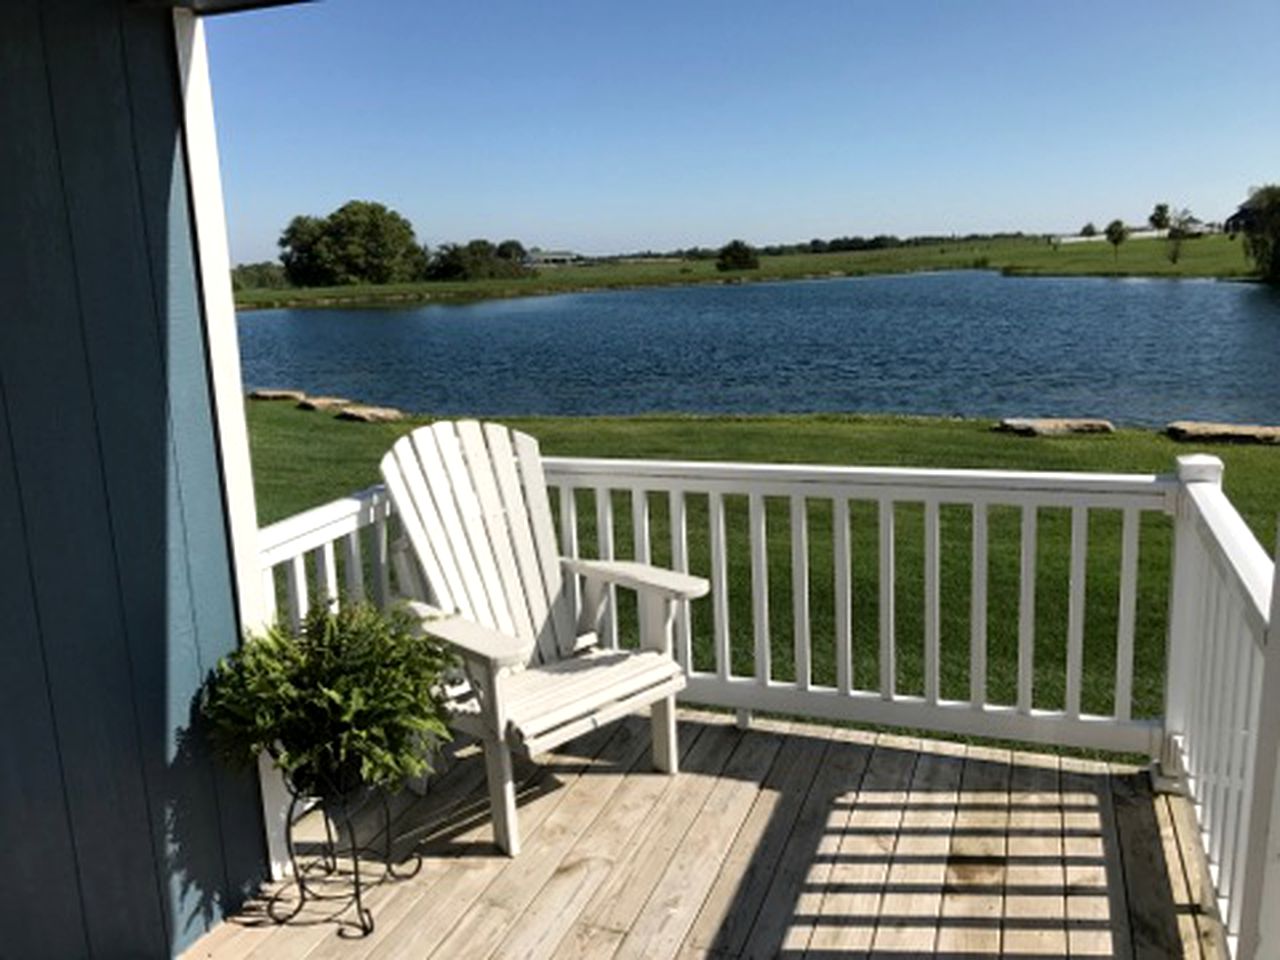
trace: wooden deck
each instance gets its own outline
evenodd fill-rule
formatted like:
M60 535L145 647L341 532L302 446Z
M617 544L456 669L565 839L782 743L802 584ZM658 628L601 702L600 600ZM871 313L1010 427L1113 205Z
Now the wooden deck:
M1080 760L807 725L761 722L743 733L727 717L685 712L681 714L682 774L670 778L649 771L648 723L633 717L590 734L524 768L519 813L526 849L514 861L494 853L480 758L460 758L429 796L406 806L393 830L399 855L415 848L425 857L417 877L375 885L366 895L377 929L360 939L352 911L338 901L311 908L283 927L268 920L261 902L209 933L186 958L331 958L844 957L1225 957L1206 889L1202 856L1186 801L1152 793L1145 771Z

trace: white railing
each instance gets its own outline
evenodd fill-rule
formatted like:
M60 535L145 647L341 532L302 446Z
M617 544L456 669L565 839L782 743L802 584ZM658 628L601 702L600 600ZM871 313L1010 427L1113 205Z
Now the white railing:
M1131 711L1140 523L1143 512L1171 513L1177 486L1171 478L1148 476L596 460L548 458L548 483L558 489L563 551L571 556L586 548L605 558L614 557L619 526L628 535L634 559L650 561L656 544L653 515L660 510L671 545L663 563L710 576L711 599L682 612L677 624L677 652L690 678L686 698L699 703L1020 740L1139 752L1159 749L1160 721L1134 717ZM1107 715L1085 712L1082 702L1088 543L1091 512L1115 513L1122 543L1117 599L1113 707ZM1071 546L1062 683L1048 682L1036 663L1038 649L1036 604L1046 599L1045 584L1037 581L1038 518L1045 509L1069 515ZM963 698L943 697L942 623L956 622L942 590L944 555L950 568L969 566L969 592L961 601L948 589L946 599L965 604L968 685ZM993 513L1002 509L1000 531L1017 530L1017 623L991 623L989 605ZM907 530L921 537L920 638L915 643L900 636L899 558ZM864 548L856 563L871 568L861 579L874 580L875 651L855 651L855 622L861 615L854 583L854 540ZM1004 669L989 641L996 635L1016 639L1016 687L1007 703L994 703L988 691L988 674ZM770 614L771 590L786 582L790 598L789 637L780 637ZM693 619L710 613L710 661L702 670ZM833 637L817 637L812 623L819 597L831 622ZM899 661L918 667L917 690L903 690ZM943 542L943 511L951 529L965 529L965 543ZM618 609L612 604L603 635L616 638ZM810 574L815 565L831 571L831 583L817 584ZM707 565L700 570L690 560L695 542ZM867 677L854 668L874 657L874 673ZM584 505L594 543L583 541ZM738 591L750 597L735 597L730 571L740 571ZM790 648L790 663L774 662L779 648ZM814 552L830 548L829 563ZM823 530L810 521L821 513ZM770 527L781 520L781 537ZM958 657L948 644L949 664Z
M391 512L390 498L383 487L379 485L293 516L259 530L259 564L262 571L267 620L275 620L282 599L286 621L296 627L315 597L369 599L384 606L391 597L391 570L388 528Z
M1271 939L1266 952L1262 950L1263 924L1275 920L1263 914L1270 869L1270 912L1274 915L1278 902L1276 837L1269 835L1276 820L1276 763L1280 740L1280 665L1268 638L1276 616L1273 595L1275 566L1222 491L1222 462L1210 457L1187 457L1178 464L1184 491L1178 506L1172 606L1167 714L1169 762L1184 772L1188 791L1193 800L1222 919L1237 956L1280 956L1280 940Z
M676 652L690 679L685 699L702 704L1159 756L1181 772L1194 799L1223 919L1236 957L1280 956L1280 912L1263 904L1280 902L1280 788L1276 785L1280 714L1280 657L1269 656L1275 567L1220 489L1222 464L1213 458L1181 457L1177 476L889 469L548 458L545 462L566 555L630 556L709 576L712 595L683 609L677 621ZM261 565L269 596L295 624L314 597L343 595L386 603L395 588L389 545L392 509L384 488L374 487L260 530ZM1158 642L1167 625L1168 664L1158 704L1138 704L1135 653ZM624 642L636 629L634 607L611 597L602 634L605 643ZM1068 549L1060 558L1045 548L1052 527ZM1165 580L1170 516L1173 520L1173 570ZM1098 710L1097 686L1106 686L1105 709ZM789 610L773 609L780 594Z

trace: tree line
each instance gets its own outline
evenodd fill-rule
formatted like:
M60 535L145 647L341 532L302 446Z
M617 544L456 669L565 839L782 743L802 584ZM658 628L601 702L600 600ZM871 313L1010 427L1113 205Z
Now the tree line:
M231 273L236 290L402 283L421 281L459 281L530 276L529 252L519 240L509 239L496 243L483 239L443 244L433 249L418 243L412 224L405 217L379 202L352 200L324 217L296 215L279 237L280 261L237 265ZM693 247L661 253L650 252L628 255L686 260L716 260L717 269L724 271L758 269L760 256L871 251L949 243L1024 238L1019 232L900 238L892 235L815 238L806 242L755 247L738 238L719 248ZM1251 189L1249 197L1222 226L1233 239L1239 236L1261 279L1280 286L1280 184ZM1153 229L1165 231L1166 254L1171 263L1178 264L1185 241L1201 235L1206 227L1188 210L1163 202L1155 204L1147 222ZM1102 230L1118 261L1120 248L1130 235L1130 228L1118 217ZM1093 237L1100 232L1091 221L1080 230L1080 236Z
M407 218L382 204L370 201L350 201L324 217L301 215L294 217L279 236L280 261L238 265L233 271L233 283L237 289L389 284L438 280L470 280L528 275L533 272L526 264L528 252L521 242L512 238L496 243L480 238L464 244L446 243L432 249L418 243L413 226Z

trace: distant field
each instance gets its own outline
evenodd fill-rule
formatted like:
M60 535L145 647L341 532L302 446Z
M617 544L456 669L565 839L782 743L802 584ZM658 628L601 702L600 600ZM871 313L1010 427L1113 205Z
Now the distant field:
M546 454L589 456L1112 472L1170 472L1177 455L1197 449L1147 431L1123 430L1113 435L1030 439L992 433L990 421L856 416L669 417L508 419L508 423L538 437ZM377 482L379 459L397 436L429 418L398 424L354 424L272 403L250 403L249 420L261 523L268 523ZM1108 710L1114 681L1119 525L1113 511L1096 511L1091 519L1084 664L1086 710ZM1136 715L1158 715L1163 685L1170 523L1165 516L1143 521L1134 689ZM1040 510L1036 675L1037 697L1061 704L1064 670L1067 566L1071 548L1069 511ZM1014 509L1001 507L991 513L990 690L998 702L1010 702L1016 671L1018 518ZM942 514L942 680L944 697L965 697L968 673L969 516L961 508L945 507ZM921 602L922 530L919 505L902 505L897 513L898 666L901 690L919 692L923 681ZM1280 465L1280 447L1213 447L1224 460L1226 490L1267 548L1272 544L1280 494L1273 480ZM874 504L856 503L853 510L855 675L876 677L876 532ZM811 600L815 682L833 683L833 579L830 506L814 500L810 509ZM728 584L734 670L751 671L751 574L743 546L747 534L745 497L726 497L730 552ZM791 610L786 503L769 502L771 631L777 675L784 679L791 659ZM690 562L696 572L707 572L708 552L706 498L689 500ZM704 670L711 658L710 620L704 599L694 609L695 662ZM652 514L654 561L669 563L668 518L659 497ZM631 549L630 511L620 498L615 504L617 555L626 557ZM584 552L594 544L594 511L584 501L578 511ZM625 626L631 602L619 600Z
M1016 275L1080 275L1189 277L1244 277L1251 270L1239 242L1220 235L1185 241L1179 264L1169 264L1165 240L1132 240L1122 244L1117 257L1106 242L1070 244L1055 249L1045 238L1035 238L932 245L850 253L802 254L762 257L759 270L727 274L717 271L713 260L687 261L608 262L541 269L537 276L512 279L280 290L254 290L237 292L237 306L247 309L286 306L371 305L426 301L449 302L558 293L585 290L735 281L757 281L958 269L993 269Z

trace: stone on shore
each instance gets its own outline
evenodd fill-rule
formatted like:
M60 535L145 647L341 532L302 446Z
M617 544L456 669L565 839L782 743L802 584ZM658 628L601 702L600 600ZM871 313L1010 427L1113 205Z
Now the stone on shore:
M343 408L350 405L354 402L348 398L325 396L310 396L302 399L297 405L299 409L314 411L324 411Z
M343 407L336 415L336 419L369 423L394 422L404 419L405 414L396 408L372 406L356 404Z
M1116 429L1110 421L1103 419L1079 418L1004 418L994 429L999 432L1006 432L1024 436L1050 436L1072 434L1086 434L1113 433Z
M265 401L289 401L296 402L303 401L306 396L305 391L290 389L263 388L254 390L249 393L249 399Z
M1166 434L1176 441L1189 442L1195 441L1204 442L1268 444L1280 444L1280 426L1190 421L1176 421L1168 424L1165 430Z

